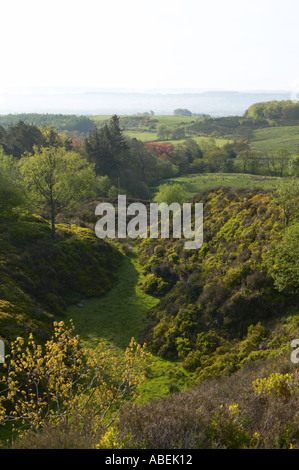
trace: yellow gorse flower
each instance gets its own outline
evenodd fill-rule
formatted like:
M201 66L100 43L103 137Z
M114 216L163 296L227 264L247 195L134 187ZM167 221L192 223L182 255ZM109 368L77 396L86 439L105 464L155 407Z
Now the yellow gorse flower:
M6 367L0 380L2 393L0 393L0 425L12 421L16 422L15 430L21 434L29 430L35 431L49 424L58 425L71 422L73 416L83 416L92 410L92 426L95 431L100 427L106 427L114 420L114 416L122 405L129 400L137 399L139 390L145 378L145 372L149 366L151 356L146 350L145 345L141 346L132 338L122 360L115 358L101 343L98 349L90 351L81 346L80 337L74 334L74 326L66 327L65 322L54 322L54 330L53 337L42 346L36 343L31 333L27 341L19 337L11 344L11 352L7 359Z

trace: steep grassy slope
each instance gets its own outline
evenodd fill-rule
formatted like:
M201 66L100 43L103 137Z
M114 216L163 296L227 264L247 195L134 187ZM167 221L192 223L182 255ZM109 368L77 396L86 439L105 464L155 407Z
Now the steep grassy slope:
M279 126L275 127L272 127L261 129L254 131L254 135L250 141L250 145L264 152L273 152L281 148L287 149L290 153L294 153L298 152L299 144L299 126Z

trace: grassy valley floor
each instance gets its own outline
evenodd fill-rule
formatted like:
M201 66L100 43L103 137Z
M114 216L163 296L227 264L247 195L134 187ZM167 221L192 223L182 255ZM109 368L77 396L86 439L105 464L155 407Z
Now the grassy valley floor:
M159 299L143 292L138 285L143 278L138 257L133 250L131 256L124 256L118 273L118 280L110 291L102 297L88 299L69 307L66 312L67 320L72 319L75 327L75 332L79 334L85 347L94 349L101 342L116 355L122 355L129 344L132 337L138 340L138 336L145 326L145 320L146 312L157 304ZM190 384L191 376L177 362L166 360L154 355L154 365L147 380L144 384L141 392L143 401L156 397L167 395L170 391L186 389Z

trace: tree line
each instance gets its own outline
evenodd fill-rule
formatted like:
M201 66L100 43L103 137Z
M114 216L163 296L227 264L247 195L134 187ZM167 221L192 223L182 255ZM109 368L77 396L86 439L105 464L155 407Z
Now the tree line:
M87 116L81 116L65 114L22 113L20 114L12 114L4 115L0 116L0 125L5 128L16 125L20 120L26 124L33 124L36 126L48 127L49 126L53 127L59 131L67 131L71 132L76 131L80 133L87 133L94 128L94 121Z
M55 225L58 214L76 205L87 198L102 196L114 196L120 193L136 197L147 198L149 194L148 185L160 179L175 176L175 170L171 162L161 160L145 149L143 143L134 139L130 140L125 138L119 126L119 117L113 116L109 123L100 129L94 128L79 146L71 139L48 128L43 129L33 125L28 125L21 121L7 130L0 128L0 193L1 197L0 216L5 217L13 216L20 207L34 208L51 220L52 233L55 237Z
M218 147L213 139L203 142L200 147L192 138L174 146L167 143L144 143L138 140L125 137L120 126L119 116L114 115L111 120L100 128L94 127L79 145L77 141L57 132L51 128L42 128L20 121L7 129L0 127L0 192L1 196L0 213L5 217L14 212L14 208L23 203L36 208L51 220L53 236L55 235L55 222L58 214L75 205L81 200L91 197L112 197L122 193L132 197L147 199L151 197L150 187L158 184L167 178L192 173L217 172L240 172L281 176L288 175L299 176L299 156L292 156L284 149L279 149L272 155L264 155L255 150L250 149L249 143L243 140L228 143L223 147Z

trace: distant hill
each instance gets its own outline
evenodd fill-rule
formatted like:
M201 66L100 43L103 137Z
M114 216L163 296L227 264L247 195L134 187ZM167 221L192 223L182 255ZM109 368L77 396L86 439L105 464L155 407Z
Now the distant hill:
M0 114L17 113L55 113L91 115L132 114L152 111L156 114L172 115L174 110L178 108L185 108L194 113L202 113L215 116L242 115L253 103L277 100L287 100L291 98L291 92L283 91L277 91L266 92L262 91L250 92L226 91L184 92L163 91L146 91L138 92L110 90L66 90L53 89L49 90L41 90L13 91L0 95Z

